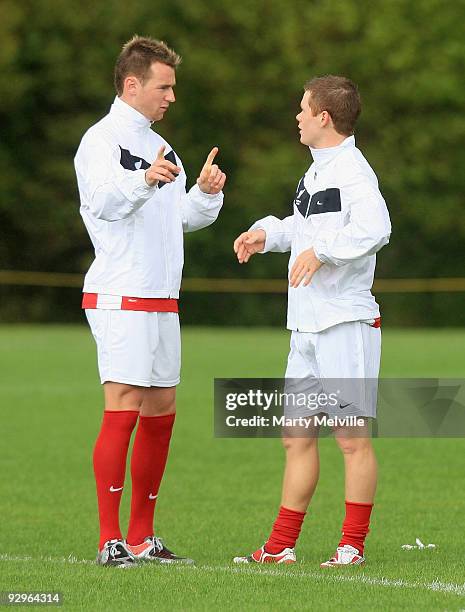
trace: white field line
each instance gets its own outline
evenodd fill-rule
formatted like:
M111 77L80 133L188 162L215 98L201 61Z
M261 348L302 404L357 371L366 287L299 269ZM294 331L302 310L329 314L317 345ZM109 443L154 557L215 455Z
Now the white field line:
M408 588L422 590L429 590L454 594L461 596L465 595L465 582L461 585L452 583L446 583L435 580L431 583L413 582L408 582L402 579L394 579L371 577L363 575L345 575L341 574L342 569L322 569L321 572L295 572L257 568L256 570L242 568L201 566L199 569L209 571L225 571L255 575L259 575L263 574L273 576L291 578L295 577L299 578L310 579L323 582L352 583L395 588Z
M205 566L173 565L172 569L185 571L220 572L258 576L263 575L291 579L309 579L322 582L349 583L392 588L424 590L463 596L465 595L465 584L446 583L438 580L431 582L411 582L400 579L390 579L382 577L372 577L361 574L343 575L340 569L327 569L320 572L290 571L284 569L270 569L262 567L253 568L225 566ZM6 553L0 555L0 561L6 561L33 562L42 561L56 563L71 564L94 565L95 561L86 559L79 559L72 554L67 557L60 557L42 556L38 557L10 555Z

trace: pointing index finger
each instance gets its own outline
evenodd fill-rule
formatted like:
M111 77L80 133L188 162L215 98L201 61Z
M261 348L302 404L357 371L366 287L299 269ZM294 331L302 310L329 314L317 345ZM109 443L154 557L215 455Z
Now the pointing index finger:
M205 165L207 166L211 166L213 162L213 161L217 154L219 150L218 147L213 147L207 158Z
M165 145L162 145L159 150L157 156L157 160L164 159L164 157Z

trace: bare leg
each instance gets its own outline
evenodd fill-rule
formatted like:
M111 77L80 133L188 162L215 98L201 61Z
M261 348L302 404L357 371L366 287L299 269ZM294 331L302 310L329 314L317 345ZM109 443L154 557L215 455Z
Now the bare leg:
M281 505L286 508L305 513L316 488L319 476L319 464L318 441L317 435L308 438L308 432L305 437L283 437L283 444L286 451L286 463L283 484Z
M345 497L347 501L370 504L373 503L375 495L377 483L377 464L375 455L369 435L367 426L360 428L360 433L350 432L345 428L338 428L335 432L337 442L340 448L343 453L345 465ZM358 434L362 437L353 437Z
M107 382L103 384L105 400L105 410L112 411L136 411L140 412L141 416L158 416L175 413L175 405L176 387L152 387L148 388L113 382Z
M140 410L140 416L160 416L170 414L174 414L176 411L176 387L152 387L145 390L142 404Z
M253 555L260 554L260 560L263 554L277 555L287 549L293 549L298 539L308 505L311 499L317 484L319 473L318 441L317 436L309 437L309 432L302 428L289 428L282 439L286 452L286 465L284 474L281 505L270 535L263 550L257 551ZM289 559L282 562L295 562L295 553L288 551Z
M105 382L103 386L106 411L135 411L139 412L143 401L144 393L148 390L143 387L137 386L114 382Z

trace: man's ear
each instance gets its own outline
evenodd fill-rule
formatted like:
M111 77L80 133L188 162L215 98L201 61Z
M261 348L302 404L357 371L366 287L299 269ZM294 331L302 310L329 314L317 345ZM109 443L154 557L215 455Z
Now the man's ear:
M332 120L330 114L326 111L322 111L321 116L321 127L325 127L332 124Z
M139 82L137 78L134 76L130 75L125 78L124 83L124 92L134 95L137 91L138 86Z

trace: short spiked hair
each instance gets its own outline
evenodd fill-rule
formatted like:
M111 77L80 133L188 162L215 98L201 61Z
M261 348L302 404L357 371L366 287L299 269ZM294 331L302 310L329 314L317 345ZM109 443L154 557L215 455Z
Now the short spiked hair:
M125 43L120 54L117 59L114 72L114 82L117 95L121 96L123 92L125 78L130 75L134 75L142 82L146 79L151 67L154 62L159 62L175 68L180 64L181 58L176 52L167 46L165 42L157 40L152 38L135 35L132 39Z

